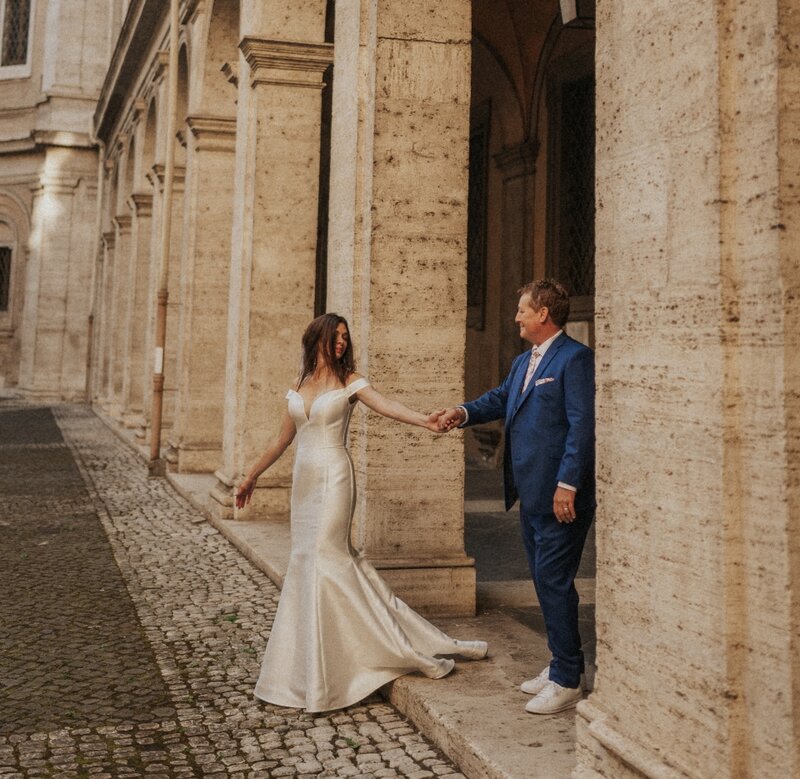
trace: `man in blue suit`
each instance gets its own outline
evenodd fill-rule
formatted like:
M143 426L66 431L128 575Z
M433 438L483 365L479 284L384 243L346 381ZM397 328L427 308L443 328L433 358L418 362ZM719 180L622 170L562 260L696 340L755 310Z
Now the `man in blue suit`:
M595 510L594 449L595 440L593 351L563 333L569 313L569 295L558 281L546 279L522 287L516 317L521 337L534 347L516 358L504 383L473 401L444 412L439 420L441 430L483 423L498 419L505 419L504 481L507 511L519 497L522 534L535 587L545 622L552 661L538 676L523 683L520 690L533 696L526 706L528 713L552 714L575 706L582 696L581 676L585 668L578 626L578 596L574 583L584 544Z

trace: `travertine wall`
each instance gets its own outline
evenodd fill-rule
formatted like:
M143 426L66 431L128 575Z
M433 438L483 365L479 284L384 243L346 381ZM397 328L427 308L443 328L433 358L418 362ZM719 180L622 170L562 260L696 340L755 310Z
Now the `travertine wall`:
M332 44L325 42L325 1L290 3L241 3L241 52L238 64L238 99L236 164L228 318L222 464L217 474L220 482L213 493L222 515L232 515L232 485L250 468L276 434L286 407L285 392L295 381L300 363L300 336L313 315L316 266L317 213L320 160L321 96L324 71L332 59ZM246 517L287 515L292 461L287 455L262 477L249 508L237 514Z
M177 337L180 347L177 369L177 390L175 424L169 438L170 449L166 457L179 472L212 472L219 467L221 460L225 389L226 338L231 236L235 181L236 107L237 88L222 72L222 63L235 63L238 59L238 2L217 0L211 8L199 5L188 26L191 48L188 115L180 118L186 140L186 190L183 212L183 235L179 288L175 292L181 299L180 318Z
M466 176L469 117L470 4L463 0L435 3L421 1L402 4L343 2L336 6L336 50L332 149L343 149L332 158L328 307L350 318L360 369L380 391L424 411L463 395L463 337L466 270ZM366 413L358 414L351 438L356 461L358 497L355 541L402 597L430 613L469 613L474 610L474 570L463 549L463 462L460 438L439 437Z
M597 37L597 233L598 445L599 483L597 603L598 669L595 694L578 709L578 776L786 777L800 775L799 614L798 412L800 407L798 300L798 189L800 182L798 138L798 13L792 2L728 2L708 0L691 4L598 4Z

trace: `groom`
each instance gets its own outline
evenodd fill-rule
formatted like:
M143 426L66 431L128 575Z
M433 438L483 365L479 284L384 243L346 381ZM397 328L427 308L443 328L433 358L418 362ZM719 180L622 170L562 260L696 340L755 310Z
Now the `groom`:
M522 534L533 580L546 625L551 662L538 676L523 683L520 690L532 696L525 709L533 714L552 714L575 706L582 696L581 677L585 667L578 627L578 594L573 584L595 508L594 457L594 371L593 352L562 332L569 315L569 297L565 288L555 280L547 279L530 283L519 290L520 297L515 319L521 337L534 347L516 358L504 383L473 401L445 411L438 420L442 430L505 419L504 471L506 510L519 498Z

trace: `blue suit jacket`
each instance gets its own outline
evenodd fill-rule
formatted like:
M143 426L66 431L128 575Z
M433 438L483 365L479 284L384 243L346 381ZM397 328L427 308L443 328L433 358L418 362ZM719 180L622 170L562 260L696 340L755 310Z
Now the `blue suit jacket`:
M505 422L505 444L504 473L506 509L510 509L519 496L523 513L552 514L553 498L559 480L577 488L576 511L593 510L595 505L594 452L595 443L594 385L594 358L590 349L562 333L550 346L541 360L525 392L521 392L531 353L527 351L516 358L508 375L502 384L474 401L463 404L469 415L467 426L504 418Z

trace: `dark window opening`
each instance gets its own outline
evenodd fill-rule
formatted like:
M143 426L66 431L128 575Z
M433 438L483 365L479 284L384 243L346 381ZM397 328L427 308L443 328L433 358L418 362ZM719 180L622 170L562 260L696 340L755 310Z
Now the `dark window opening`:
M8 66L25 65L27 61L30 14L30 0L6 0L4 10L1 66Z
M488 103L474 108L471 124L469 148L468 218L467 249L467 327L479 330L484 328L485 312L487 249L487 231L490 129L491 110Z
M0 246L0 311L8 311L10 288L12 251L11 247L5 246Z
M593 74L582 74L552 79L550 84L550 148L548 257L550 273L565 283L571 294L572 310L571 319L589 321L593 318L595 283L595 85Z
M321 100L320 156L316 256L316 278L314 309L316 317L327 312L327 279L329 200L331 157L331 131L333 80L333 66L329 65L324 74L325 86L322 91Z

